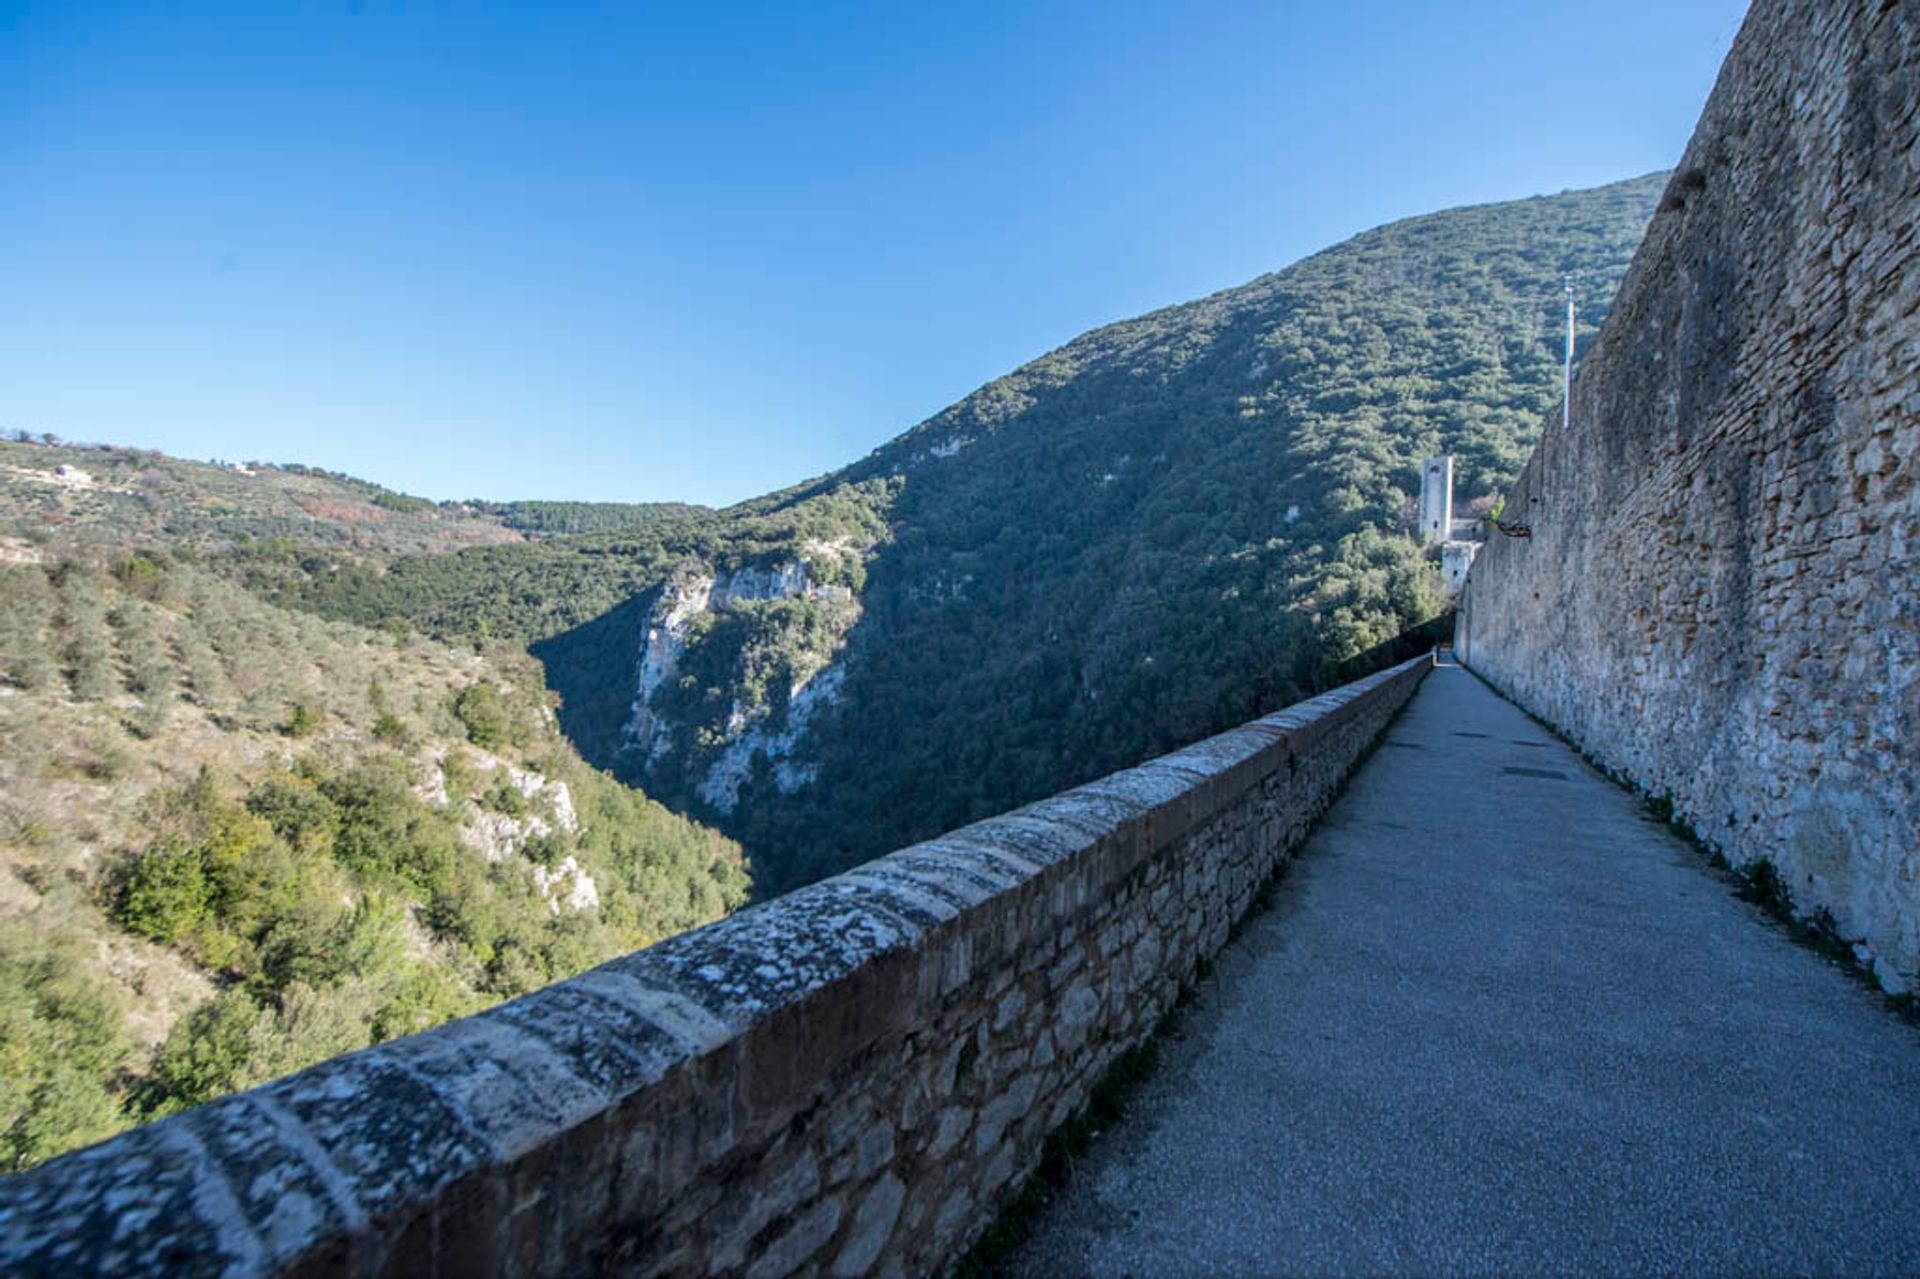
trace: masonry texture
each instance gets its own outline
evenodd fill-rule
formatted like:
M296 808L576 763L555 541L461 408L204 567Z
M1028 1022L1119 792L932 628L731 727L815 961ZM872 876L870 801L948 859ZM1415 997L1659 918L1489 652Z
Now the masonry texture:
M754 1278L934 1274L958 1259L1036 1165L1046 1136L1075 1112L1115 1057L1144 1039L1330 801L1342 778L1412 693L1431 663L1425 656L1173 754L882 859L469 1019L335 1060L0 1181L0 1272L10 1276L205 1275L718 1275Z
M1531 524L1530 539L1496 537L1473 565L1460 611L1459 650L1471 666L1638 787L1672 797L1677 813L1733 862L1772 861L1803 912L1825 911L1890 989L1908 989L1920 959L1920 537L1920 185L1920 4L1912 0L1756 0L1573 393L1571 431L1553 421L1506 504L1506 518Z

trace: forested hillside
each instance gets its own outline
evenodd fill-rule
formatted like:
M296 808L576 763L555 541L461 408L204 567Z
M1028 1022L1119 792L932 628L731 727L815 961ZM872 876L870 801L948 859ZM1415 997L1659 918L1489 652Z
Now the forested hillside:
M865 623L847 663L845 710L814 731L818 777L800 794L743 806L728 828L793 879L807 877L1123 766L1311 693L1337 678L1339 665L1439 610L1436 572L1414 541L1420 458L1443 452L1456 456L1456 506L1485 510L1525 462L1544 414L1558 399L1564 275L1574 275L1585 340L1597 329L1665 182L1655 175L1593 191L1451 211L1379 228L1249 285L1093 332L984 388L834 479L836 484L899 476L889 530L869 565Z
M696 516L708 509L690 503L630 503L571 501L525 500L509 502L474 501L465 505L496 519L502 526L533 536L556 536L610 531L669 519Z
M725 913L745 900L748 879L737 845L584 764L556 728L538 666L510 648L479 652L276 608L210 571L185 548L52 556L17 544L0 570L0 1172L19 1168L127 1125L519 994Z
M1596 190L1450 211L1381 227L1247 285L1092 332L979 391L846 470L722 512L668 512L613 532L425 557L286 556L237 565L261 591L331 616L530 644L562 698L561 721L587 754L744 840L764 890L785 887L1137 760L1300 696L1351 670L1349 661L1440 609L1436 573L1412 537L1418 459L1442 451L1457 457L1458 505L1482 511L1519 468L1558 389L1563 276L1575 277L1583 342L1598 326L1665 181L1653 175Z

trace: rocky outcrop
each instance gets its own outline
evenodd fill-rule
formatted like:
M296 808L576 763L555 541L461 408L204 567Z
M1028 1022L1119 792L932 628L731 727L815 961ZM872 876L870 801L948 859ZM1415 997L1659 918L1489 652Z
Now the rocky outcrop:
M808 593L811 584L807 564L801 561L764 568L742 568L730 574L715 577L709 598L709 607L716 611L723 611L742 603L797 597Z
M777 726L766 717L748 718L737 707L731 722L738 722L737 732L710 766L698 790L702 800L724 815L732 812L737 804L740 787L749 779L756 755L764 755L772 763L774 784L782 794L793 794L813 780L818 766L798 762L794 757L811 721L821 709L838 703L845 674L845 666L830 666L792 686L784 718Z
M675 674L695 619L708 610L717 577L706 565L688 565L675 572L667 581L649 614L636 675L636 695L623 734L625 742L621 750L636 753L644 763L651 763L667 746L670 728L652 709L653 695Z
M63 464L50 470L0 464L0 471L33 482L71 490L123 494L131 493L132 489L102 484L89 473L74 466Z
M564 910L578 912L598 909L599 897L596 882L571 853L553 867L537 865L533 868L533 877L537 888L547 900L551 912L557 915Z
M685 566L666 584L650 612L636 675L636 694L621 750L649 767L674 747L674 726L656 703L656 694L674 678L705 614L725 614L755 603L805 597L838 602L839 619L832 628L835 650L858 615L857 604L849 611L852 593L846 586L814 581L811 565L816 557L830 563L860 551L847 543L808 543L809 556L797 560L721 573L702 563ZM774 785L783 793L792 794L812 780L818 770L794 759L809 726L821 709L837 704L845 670L827 652L796 672L781 706L755 706L735 696L723 728L723 743L712 757L701 762L693 793L720 813L732 813L760 755L772 761Z
M479 773L499 776L526 802L528 810L517 814L497 812L472 795L462 801L460 839L494 864L525 854L530 843L559 831L576 834L579 826L570 788L563 780L551 779L536 771L510 765L487 751L455 746L464 753L465 764ZM599 897L595 880L570 854L555 866L533 865L534 882L553 911L598 909ZM444 808L453 802L447 786L444 754L433 758L426 778L414 787L415 793L428 802Z

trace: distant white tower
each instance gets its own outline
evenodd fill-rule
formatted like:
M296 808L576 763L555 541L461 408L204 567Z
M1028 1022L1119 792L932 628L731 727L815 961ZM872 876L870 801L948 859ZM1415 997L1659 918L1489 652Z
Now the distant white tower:
M1422 480L1420 521L1423 542L1428 545L1437 545L1448 541L1451 535L1451 506L1452 460L1450 455L1425 459L1422 464Z

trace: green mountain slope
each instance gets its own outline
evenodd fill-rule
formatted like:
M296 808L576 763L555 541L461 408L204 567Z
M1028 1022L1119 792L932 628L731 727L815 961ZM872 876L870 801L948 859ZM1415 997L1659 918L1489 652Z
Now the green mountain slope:
M241 564L249 583L285 602L366 623L405 620L437 636L486 636L529 644L562 698L561 721L581 750L679 808L717 822L752 852L763 891L787 886L1101 773L1256 714L1353 672L1352 660L1438 611L1437 574L1412 537L1418 459L1442 451L1457 457L1457 504L1483 510L1518 469L1559 386L1563 276L1575 276L1585 340L1597 327L1664 184L1653 175L1595 190L1449 211L1381 227L1247 285L1092 332L977 392L846 470L722 512L673 513L609 533L355 564L308 556Z
M864 620L845 660L844 707L811 730L815 781L792 797L756 787L727 826L795 881L1061 788L1248 718L1334 681L1340 664L1437 611L1434 570L1413 542L1421 456L1456 456L1456 506L1488 506L1523 464L1559 388L1564 274L1575 276L1584 339L1596 331L1665 182L1654 175L1592 191L1451 211L1382 227L1238 289L1092 332L939 413L830 484L895 477L888 536L868 564Z
M47 558L16 546L0 570L0 1172L17 1169L126 1125L510 997L721 915L744 901L748 879L736 845L585 765L557 730L536 664L511 651L482 654L273 607L221 577L161 551Z

